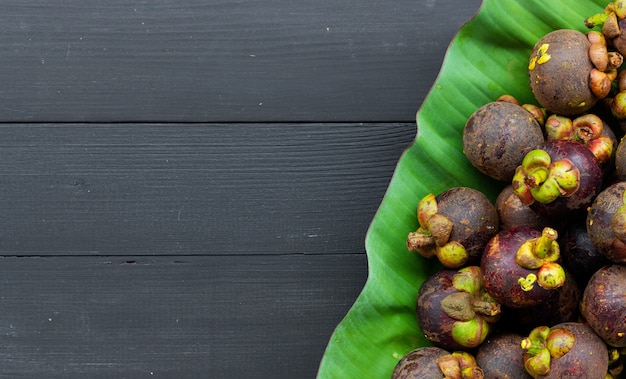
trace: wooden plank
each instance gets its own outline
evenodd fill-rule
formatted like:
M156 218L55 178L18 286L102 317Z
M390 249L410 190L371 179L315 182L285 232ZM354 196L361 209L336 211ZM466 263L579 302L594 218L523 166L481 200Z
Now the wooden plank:
M131 2L125 0L69 2L65 0L5 0L0 13L0 83L0 121L64 122L75 121L168 121L172 122L277 121L411 121L437 74L447 46L457 29L477 11L481 0L467 0L460 6L456 0L400 0L384 4L362 0L339 1L245 0L241 1L199 0Z
M0 124L0 212L0 255L117 254L144 254L148 255L318 253L331 251L345 253L362 252L365 233L383 196L399 157L415 136L415 124L375 124Z
M13 378L28 377L65 378L73 377L106 378L262 378L314 377L331 333L358 295L365 281L367 267L363 253L319 256L285 255L237 257L229 256L199 257L104 257L2 258L2 282L0 328L0 376Z

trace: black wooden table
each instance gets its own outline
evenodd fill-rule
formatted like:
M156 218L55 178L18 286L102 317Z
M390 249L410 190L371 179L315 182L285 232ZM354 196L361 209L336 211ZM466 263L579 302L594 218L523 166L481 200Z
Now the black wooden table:
M357 297L368 275L363 238L387 187L400 154L416 135L414 115L435 79L447 47L457 29L479 9L480 0L353 1L69 0L0 0L0 202L1 206L0 245L0 377L5 378L300 378L314 378L329 337Z

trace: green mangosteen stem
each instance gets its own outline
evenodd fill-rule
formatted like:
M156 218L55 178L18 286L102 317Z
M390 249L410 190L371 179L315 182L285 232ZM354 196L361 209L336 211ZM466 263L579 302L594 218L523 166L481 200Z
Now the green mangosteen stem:
M591 29L592 28L603 25L606 20L607 20L608 16L608 14L604 13L599 13L586 18L584 21L585 26L586 26Z
M533 253L538 257L542 259L546 259L550 257L552 261L557 259L560 252L560 249L557 241L558 235L557 231L554 229L549 227L545 227L542 231L541 236L536 238L532 241L533 245ZM555 254L556 258L552 258Z
M539 269L536 274L532 273L524 278L519 278L518 282L524 291L528 291L532 289L535 283L545 289L554 289L562 286L565 281L565 270L556 262L560 256L560 248L557 241L558 235L557 231L551 228L547 227L542 230L542 234L538 237L524 242L516 252L516 263L521 267L531 270Z
M558 234L556 230L546 226L539 237L533 238L528 240L521 245L516 254L516 261L519 266L529 269L537 269L547 262L553 262L559 259L560 255L560 247L557 240Z

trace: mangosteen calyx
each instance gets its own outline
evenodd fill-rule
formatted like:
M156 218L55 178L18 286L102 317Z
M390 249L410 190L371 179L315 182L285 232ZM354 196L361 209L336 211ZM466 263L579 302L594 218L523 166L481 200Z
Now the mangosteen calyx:
M412 252L416 252L425 257L429 258L436 256L443 265L449 268L456 268L461 267L467 262L469 255L463 245L455 241L449 241L454 224L448 217L437 213L437 201L435 195L431 193L420 200L417 212L418 220L420 225L418 229L414 232L409 233L407 240L407 248Z
M522 348L526 351L524 355L524 364L527 371L532 377L547 375L550 371L551 360L560 358L569 352L574 345L575 341L575 335L570 331L563 328L555 328L551 329L546 326L538 326L531 331L528 337L524 338L521 343Z
M501 306L485 290L482 276L482 272L478 266L469 266L459 270L454 276L452 281L453 285L458 292L451 293L441 300L441 308L448 316L457 321L452 329L452 335L454 340L464 346L474 345L474 342L481 340L489 333L490 325L498 320L501 313Z
M531 290L535 282L545 289L555 289L561 287L565 281L565 272L561 265L557 263L560 257L560 248L557 241L558 235L557 231L549 227L545 227L540 236L526 241L519 247L516 253L516 263L521 267L531 270L537 270L536 274L532 273L524 278L520 278L518 282L524 291Z
M552 162L550 155L545 151L540 149L536 149L529 152L524 158L521 165L517 167L512 183L513 189L524 205L530 205L536 201L547 205L561 196L564 197L570 196L577 191L580 185L580 171L569 159L563 158Z
M613 142L608 135L602 135L604 124L600 117L592 113L588 113L577 117L573 120L567 117L554 114L550 115L545 122L546 140L567 140L579 143L587 147L594 155L601 165L609 161L613 154Z
M482 379L484 376L482 369L478 367L476 359L470 353L462 351L455 351L450 354L441 356L435 360L440 370L443 374L445 378L472 379Z

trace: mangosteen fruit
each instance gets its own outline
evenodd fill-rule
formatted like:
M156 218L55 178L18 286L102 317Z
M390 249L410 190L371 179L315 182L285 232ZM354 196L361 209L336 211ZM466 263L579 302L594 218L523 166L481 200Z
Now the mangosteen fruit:
M418 290L416 313L418 324L425 336L433 345L450 351L471 349L480 345L492 330L492 324L498 320L501 310L500 305L485 291L482 278L482 274L478 266L469 266L458 270L444 269L437 272L426 279Z
M450 354L448 351L434 346L428 346L415 349L406 354L396 365L392 374L392 379L441 379L443 376L437 364L437 359L443 356Z
M518 166L527 152L540 146L544 141L543 131L537 120L531 113L521 106L510 101L501 100L488 103L477 109L468 119L463 130L462 140L463 144L463 152L472 165L484 174L499 181L510 182Z
M560 140L547 141L540 149L532 150L525 156L512 181L513 189L523 203L548 219L556 220L565 216L570 217L576 213L584 212L601 189L603 181L603 176L599 163L591 151L583 145L572 141Z
M560 233L559 244L561 248L561 255L564 267L571 273L580 286L580 289L584 287L593 273L602 267L611 263L607 258L596 249L587 232L586 223L586 217L577 217L569 222L563 229L562 233Z
M582 323L574 322L556 324L552 327L544 326L539 326L532 330L522 342L522 347L525 351L524 356L525 367L528 373L535 378L556 379L567 378L590 379L605 379L608 370L609 360L607 347L603 340L588 326Z
M543 217L527 206L523 204L519 198L514 192L512 185L509 184L503 188L497 197L495 203L500 223L500 230L509 229L520 226L528 226L540 230L547 226L553 225L551 221Z
M396 365L392 374L392 379L450 379L454 378L463 379L483 379L483 372L477 364L475 357L468 352L460 351L449 353L445 350L437 347L420 347L406 354Z
M604 267L595 272L585 288L581 305L581 312L590 326L608 345L621 348L626 347L626 266L614 264Z
M407 248L412 252L416 252L425 257L429 258L435 256L446 268L458 268L478 261L488 240L499 231L499 222L495 205L480 191L467 187L453 187L441 193L437 196L430 194L421 199L418 205L417 214L419 228L414 232L409 233L407 240Z
M551 228L545 228L540 232L533 228L523 226L501 231L489 241L481 258L480 266L483 276L485 289L499 304L512 308L524 308L534 306L554 299L558 294L557 290L564 285L566 278L565 269L559 264L560 258L560 249L557 241L558 235L557 231Z
M524 338L522 335L510 332L502 332L491 335L480 345L476 354L476 360L478 365L482 370L486 379L504 378L517 379L531 379L525 368L523 359L524 351L521 346L521 343Z
M592 78L592 71L595 67L589 57L590 42L586 35L580 31L569 29L559 29L546 34L536 42L530 55L528 70L530 87L538 103L550 113L558 114L566 116L580 115L593 107L601 97L606 97L610 88L610 80L606 84L606 79ZM592 86L599 87L595 94Z
M612 262L621 263L626 263L626 181L621 181L612 184L604 189L594 200L589 209L586 226L588 235L591 241L598 251L605 257Z

